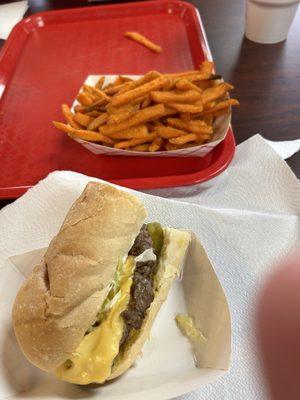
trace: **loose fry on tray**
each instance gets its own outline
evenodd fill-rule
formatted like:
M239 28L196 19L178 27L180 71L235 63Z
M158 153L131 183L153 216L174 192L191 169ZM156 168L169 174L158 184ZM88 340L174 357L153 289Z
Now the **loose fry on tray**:
M190 91L182 91L178 93L179 92L171 91L166 91L162 92L158 91L152 91L150 94L151 99L157 103L191 103L197 101L201 101L202 97L202 96L199 92L192 90L188 90Z
M144 152L149 151L149 144L140 144L142 145L138 145L131 148L129 150Z
M108 118L108 114L107 113L103 113L89 123L87 127L88 130L92 131L96 130L106 122Z
M106 135L121 131L130 128L134 126L140 125L163 116L165 111L165 108L163 104L157 104L157 105L142 109L136 112L133 116L128 119L117 124L106 125L101 128L100 132Z
M149 93L149 92L160 88L164 86L168 81L164 76L161 76L149 82L148 82L141 86L121 94L119 94L112 99L111 103L115 106L120 106L126 104L135 99L145 95Z
M174 109L181 113L185 112L192 113L198 113L202 111L203 109L203 108L202 104L197 103L192 104L176 103L167 103L166 106Z
M105 81L105 76L103 76L99 78L95 85L96 88L98 89L102 89L103 86Z
M185 144L189 142L197 141L197 135L192 133L189 134L175 138L168 140L171 142L169 143L180 145Z
M123 35L141 44L147 48L155 52L160 53L162 52L162 48L159 46L155 44L144 36L137 32L127 32Z
M127 149L141 144L151 142L156 138L156 134L149 134L145 136L145 137L137 139L133 139L125 141L122 141L114 145L115 148L123 149Z
M183 135L186 135L188 132L170 127L162 126L158 126L160 127L156 127L155 132L158 136L165 139L176 138Z
M147 149L151 152L155 152L159 150L163 143L163 140L159 137L158 137L149 145L149 149Z
M75 128L80 128L80 125L74 120L74 116L69 107L67 104L63 104L62 107L62 112L68 124Z
M142 125L140 126L119 132L114 133L108 136L112 139L115 140L119 140L136 139L143 138L148 135L148 129L146 125Z
M85 114L78 112L76 114L75 112L74 119L75 121L82 126L87 127L89 124L91 120L91 117Z

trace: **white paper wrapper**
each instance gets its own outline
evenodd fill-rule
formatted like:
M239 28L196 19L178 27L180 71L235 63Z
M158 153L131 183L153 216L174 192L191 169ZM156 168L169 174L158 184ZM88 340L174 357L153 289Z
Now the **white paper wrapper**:
M88 150L95 154L123 156L161 157L203 157L207 154L222 141L224 140L229 129L231 118L231 114L217 117L214 126L214 134L213 141L209 143L189 148L170 151L158 151L154 153L148 152L141 152L124 150L112 148L95 143L91 143L80 139L74 138L74 139ZM101 75L89 75L84 83L93 86L96 84ZM107 84L114 81L117 75L105 75L105 84ZM133 79L138 79L140 75L123 75ZM74 106L79 104L76 99L72 106L72 110L74 110Z
M120 399L169 399L214 381L228 370L230 364L231 348L231 331L230 314L224 293L206 253L194 234L192 234L192 240L186 257L181 279L174 282L166 302L162 307L151 330L149 341L145 344L142 355L128 372L114 381L94 389L74 385L59 381L51 374L45 373L30 365L16 345L11 323L11 310L15 296L22 282L28 275L32 269L43 257L45 249L39 249L20 255L10 257L10 265L2 270L3 282L10 282L9 287L2 285L1 290L2 300L0 304L0 315L1 323L0 344L4 350L0 368L4 372L0 386L0 399L5 400L6 396L5 384L14 387L15 396L9 398L27 399L36 397L50 400L59 399L83 398ZM197 326L208 340L205 344L191 344L181 333L176 325L174 318L177 313L183 313L188 311L194 318Z

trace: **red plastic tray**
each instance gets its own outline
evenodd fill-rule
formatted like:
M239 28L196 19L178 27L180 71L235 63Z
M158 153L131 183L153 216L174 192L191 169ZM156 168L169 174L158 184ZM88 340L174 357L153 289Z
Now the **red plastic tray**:
M204 158L168 158L164 159L96 156L54 128L51 121L61 119L60 104L65 103L71 104L81 84L89 74L142 74L152 69L164 72L175 72L196 67L203 59L212 59L198 12L191 4L175 0L142 2L61 10L36 14L18 23L11 33L0 54L0 198L16 198L50 172L56 170L71 170L94 176L129 187L139 189L164 187L193 184L208 180L225 169L233 157L235 144L231 129L224 141ZM163 47L163 53L158 55L123 37L125 31L135 30L145 34Z

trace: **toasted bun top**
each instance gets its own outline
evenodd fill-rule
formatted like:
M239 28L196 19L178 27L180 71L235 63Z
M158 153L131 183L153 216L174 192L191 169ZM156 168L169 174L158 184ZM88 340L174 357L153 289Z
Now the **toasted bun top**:
M107 295L108 287L116 269L119 257L124 257L130 249L146 217L146 212L140 200L132 195L108 185L99 183L89 183L82 194L72 206L65 219L61 228L56 237L52 240L41 264L35 267L31 274L21 287L15 301L13 309L13 323L16 336L22 351L31 362L40 368L47 371L54 369L63 363L78 346L90 325L95 321L97 313Z

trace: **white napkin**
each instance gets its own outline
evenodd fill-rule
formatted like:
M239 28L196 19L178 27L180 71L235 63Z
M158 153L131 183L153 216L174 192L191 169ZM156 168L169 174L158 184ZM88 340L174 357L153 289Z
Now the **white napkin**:
M28 7L27 1L19 1L16 2L0 5L0 39L7 39L8 36L14 25L22 19Z
M300 239L300 184L285 162L258 134L238 147L234 160L221 184L204 190L200 185L187 188L178 188L177 197L182 197L190 203L154 197L140 192L135 192L144 202L148 210L150 220L158 220L164 224L193 230L203 243L214 265L222 285L225 290L231 311L233 332L232 359L232 368L227 375L197 391L180 397L185 400L203 399L218 400L236 399L259 400L267 398L265 392L258 360L259 356L254 336L256 296L265 276L277 261L295 249ZM0 265L5 266L7 257L29 251L34 248L46 246L57 231L70 205L80 193L90 178L76 173L62 171L53 173L15 202L2 210L0 214ZM5 386L6 396L10 396L17 387L21 378L15 374L14 385L9 385L0 370L0 386ZM0 290L2 284L6 285L5 277L1 275ZM13 339L10 346L15 346Z

